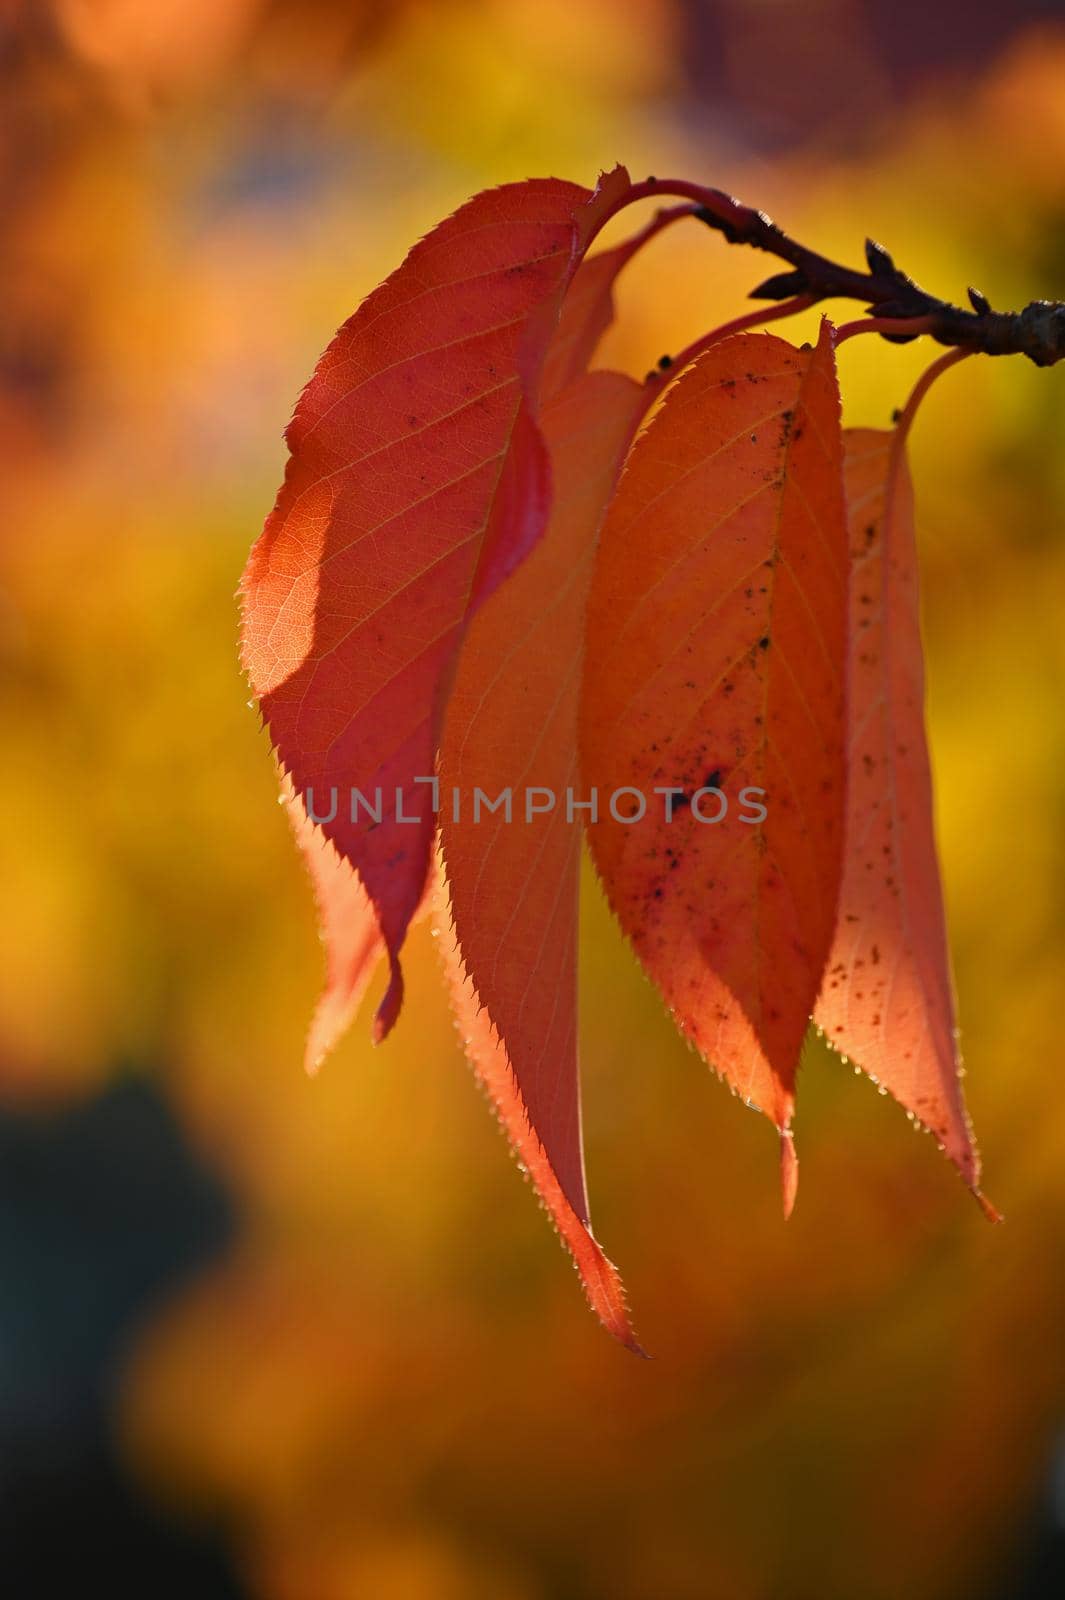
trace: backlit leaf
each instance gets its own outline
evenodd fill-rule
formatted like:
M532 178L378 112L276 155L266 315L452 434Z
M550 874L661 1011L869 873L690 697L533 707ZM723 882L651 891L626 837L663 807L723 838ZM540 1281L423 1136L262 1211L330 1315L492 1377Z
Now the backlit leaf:
M378 1015L379 1036L392 1025L403 997L398 952L425 882L434 827L429 786L415 780L432 775L440 720L456 652L470 616L532 549L545 526L550 500L549 466L535 416L539 377L564 292L596 228L628 191L628 176L619 168L593 193L557 179L510 185L476 197L414 247L401 267L369 297L335 337L301 399L286 435L291 453L282 490L244 574L244 662L284 769L301 795L314 789L313 807L326 836L361 874L392 961L392 982ZM349 804L352 788L381 803L376 812Z
M935 846L931 776L924 722L924 689L912 489L903 443L888 431L848 430L845 463L851 554L851 606L849 752L846 857L835 938L814 1017L832 1045L880 1083L935 1136L969 1184L976 1187L980 1168L961 1094L954 1000L941 885Z
M605 797L625 786L634 791L589 829L593 854L611 906L682 1030L739 1094L765 1111L785 1134L792 1118L797 1060L834 928L843 836L846 547L839 403L830 326L825 323L816 350L800 351L772 336L743 334L712 347L666 396L660 411L635 447L605 526L590 600L582 720L583 778ZM789 1137L783 1146L785 1199L794 1194L795 1164ZM742 794L750 787L766 810L760 823ZM676 790L673 820L666 822L664 787Z

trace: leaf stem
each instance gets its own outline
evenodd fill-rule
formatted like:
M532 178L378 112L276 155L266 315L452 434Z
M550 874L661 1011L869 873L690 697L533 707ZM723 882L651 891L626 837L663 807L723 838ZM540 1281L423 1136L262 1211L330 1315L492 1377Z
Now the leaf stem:
M771 308L762 307L734 319L708 332L681 350L671 361L665 372L648 374L647 382L665 376L671 379L696 360L709 348L726 338L754 327L759 327L795 314L807 309L815 303L814 296L801 295Z
M691 202L670 207L659 208L644 227L621 244L618 248L624 251L627 257L633 254L651 239L671 225L687 217L695 217L699 208Z
M899 448L903 445L913 424L918 408L929 389L939 376L976 352L968 350L954 350L947 352L932 363L919 378L896 420L896 441Z
M903 343L932 332L928 316L894 319L874 316L855 320L839 326L835 338L836 346L855 336L867 333L878 333L894 342Z

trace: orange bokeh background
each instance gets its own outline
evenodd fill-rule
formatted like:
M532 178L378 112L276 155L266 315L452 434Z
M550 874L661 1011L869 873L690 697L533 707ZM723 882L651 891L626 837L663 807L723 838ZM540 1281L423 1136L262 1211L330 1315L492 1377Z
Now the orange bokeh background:
M479 187L539 173L591 182L602 166L690 176L734 190L828 253L856 260L872 232L921 283L958 300L972 281L999 307L1065 293L1065 29L1033 21L956 60L887 49L876 5L686 5L677 0L287 0L7 0L0 393L6 512L0 540L0 693L11 815L0 839L0 1095L10 1114L82 1102L129 1073L151 1076L193 1150L235 1196L236 1237L204 1271L156 1301L128 1335L111 1414L125 1464L144 1492L179 1516L221 1528L255 1600L695 1600L936 1600L1007 1593L1046 1507L1065 1415L1065 1100L1056 1069L1065 959L1065 380L1017 360L969 362L929 398L914 439L940 833L972 1110L1002 1228L989 1228L937 1151L871 1086L813 1044L805 1054L797 1131L804 1167L795 1217L780 1221L774 1138L681 1046L588 880L581 969L586 1148L596 1230L624 1272L649 1365L613 1347L591 1317L460 1058L427 931L412 936L406 1014L385 1049L371 1049L366 1015L313 1084L298 1067L321 966L310 893L276 800L274 770L236 665L235 583L283 469L282 427L322 345L412 241ZM671 230L627 273L603 358L637 372L736 311L765 266L694 226ZM929 354L861 339L840 353L849 421L885 426Z

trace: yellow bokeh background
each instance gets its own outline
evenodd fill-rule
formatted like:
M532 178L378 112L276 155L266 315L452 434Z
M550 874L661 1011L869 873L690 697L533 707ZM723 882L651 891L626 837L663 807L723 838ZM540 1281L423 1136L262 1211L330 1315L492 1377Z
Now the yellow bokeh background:
M234 1192L241 1220L234 1245L141 1325L124 1362L114 1416L130 1468L160 1502L227 1528L249 1593L263 1600L696 1600L938 1600L995 1593L1041 1503L1065 1415L1065 1094L1057 1074L1065 953L1065 375L1016 360L971 362L945 377L925 405L914 437L939 828L972 1108L990 1194L1009 1220L989 1228L945 1163L888 1099L815 1046L805 1055L797 1131L804 1169L795 1217L780 1221L772 1129L742 1109L679 1042L588 881L581 949L586 1146L596 1230L624 1272L649 1365L613 1347L592 1319L460 1056L426 930L410 941L407 1012L386 1048L371 1049L366 1015L313 1084L298 1066L321 968L310 893L279 806L269 753L236 665L235 583L283 469L282 427L322 345L413 240L478 188L539 173L591 182L602 166L694 177L733 190L827 253L856 261L871 231L920 282L957 300L972 281L999 307L1065 293L1065 30L1023 30L966 75L940 71L892 89L843 4L810 7L819 49L871 88L861 137L806 129L770 148L748 135L732 101L708 105L686 78L687 8L673 0L418 0L296 6L256 0L59 0L11 11L15 60L7 101L2 422L6 513L0 537L0 691L9 822L0 835L0 1094L8 1108L63 1106L130 1072L154 1077L192 1146ZM637 372L739 310L764 264L693 225L671 230L627 274L603 358ZM930 353L862 338L841 351L848 421L885 426ZM754 46L737 23L730 59L742 75Z

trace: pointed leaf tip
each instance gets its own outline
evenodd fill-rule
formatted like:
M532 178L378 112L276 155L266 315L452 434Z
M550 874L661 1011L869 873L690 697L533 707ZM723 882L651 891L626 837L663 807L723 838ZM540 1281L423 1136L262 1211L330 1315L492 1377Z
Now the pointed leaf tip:
M451 923L442 869L437 880L434 924L449 986L453 1013L465 1053L490 1100L522 1172L534 1188L575 1265L589 1305L606 1331L633 1354L647 1358L633 1328L620 1275L592 1233L585 1204L572 1204L531 1122L511 1061L465 969Z
M799 1163L793 1134L789 1127L780 1131L780 1173L783 1214L785 1221L791 1217L796 1202L799 1172Z
M404 992L404 981L401 967L397 958L390 954L390 982L375 1014L372 1026L372 1040L375 1045L380 1045L386 1040L394 1027L402 1007Z

